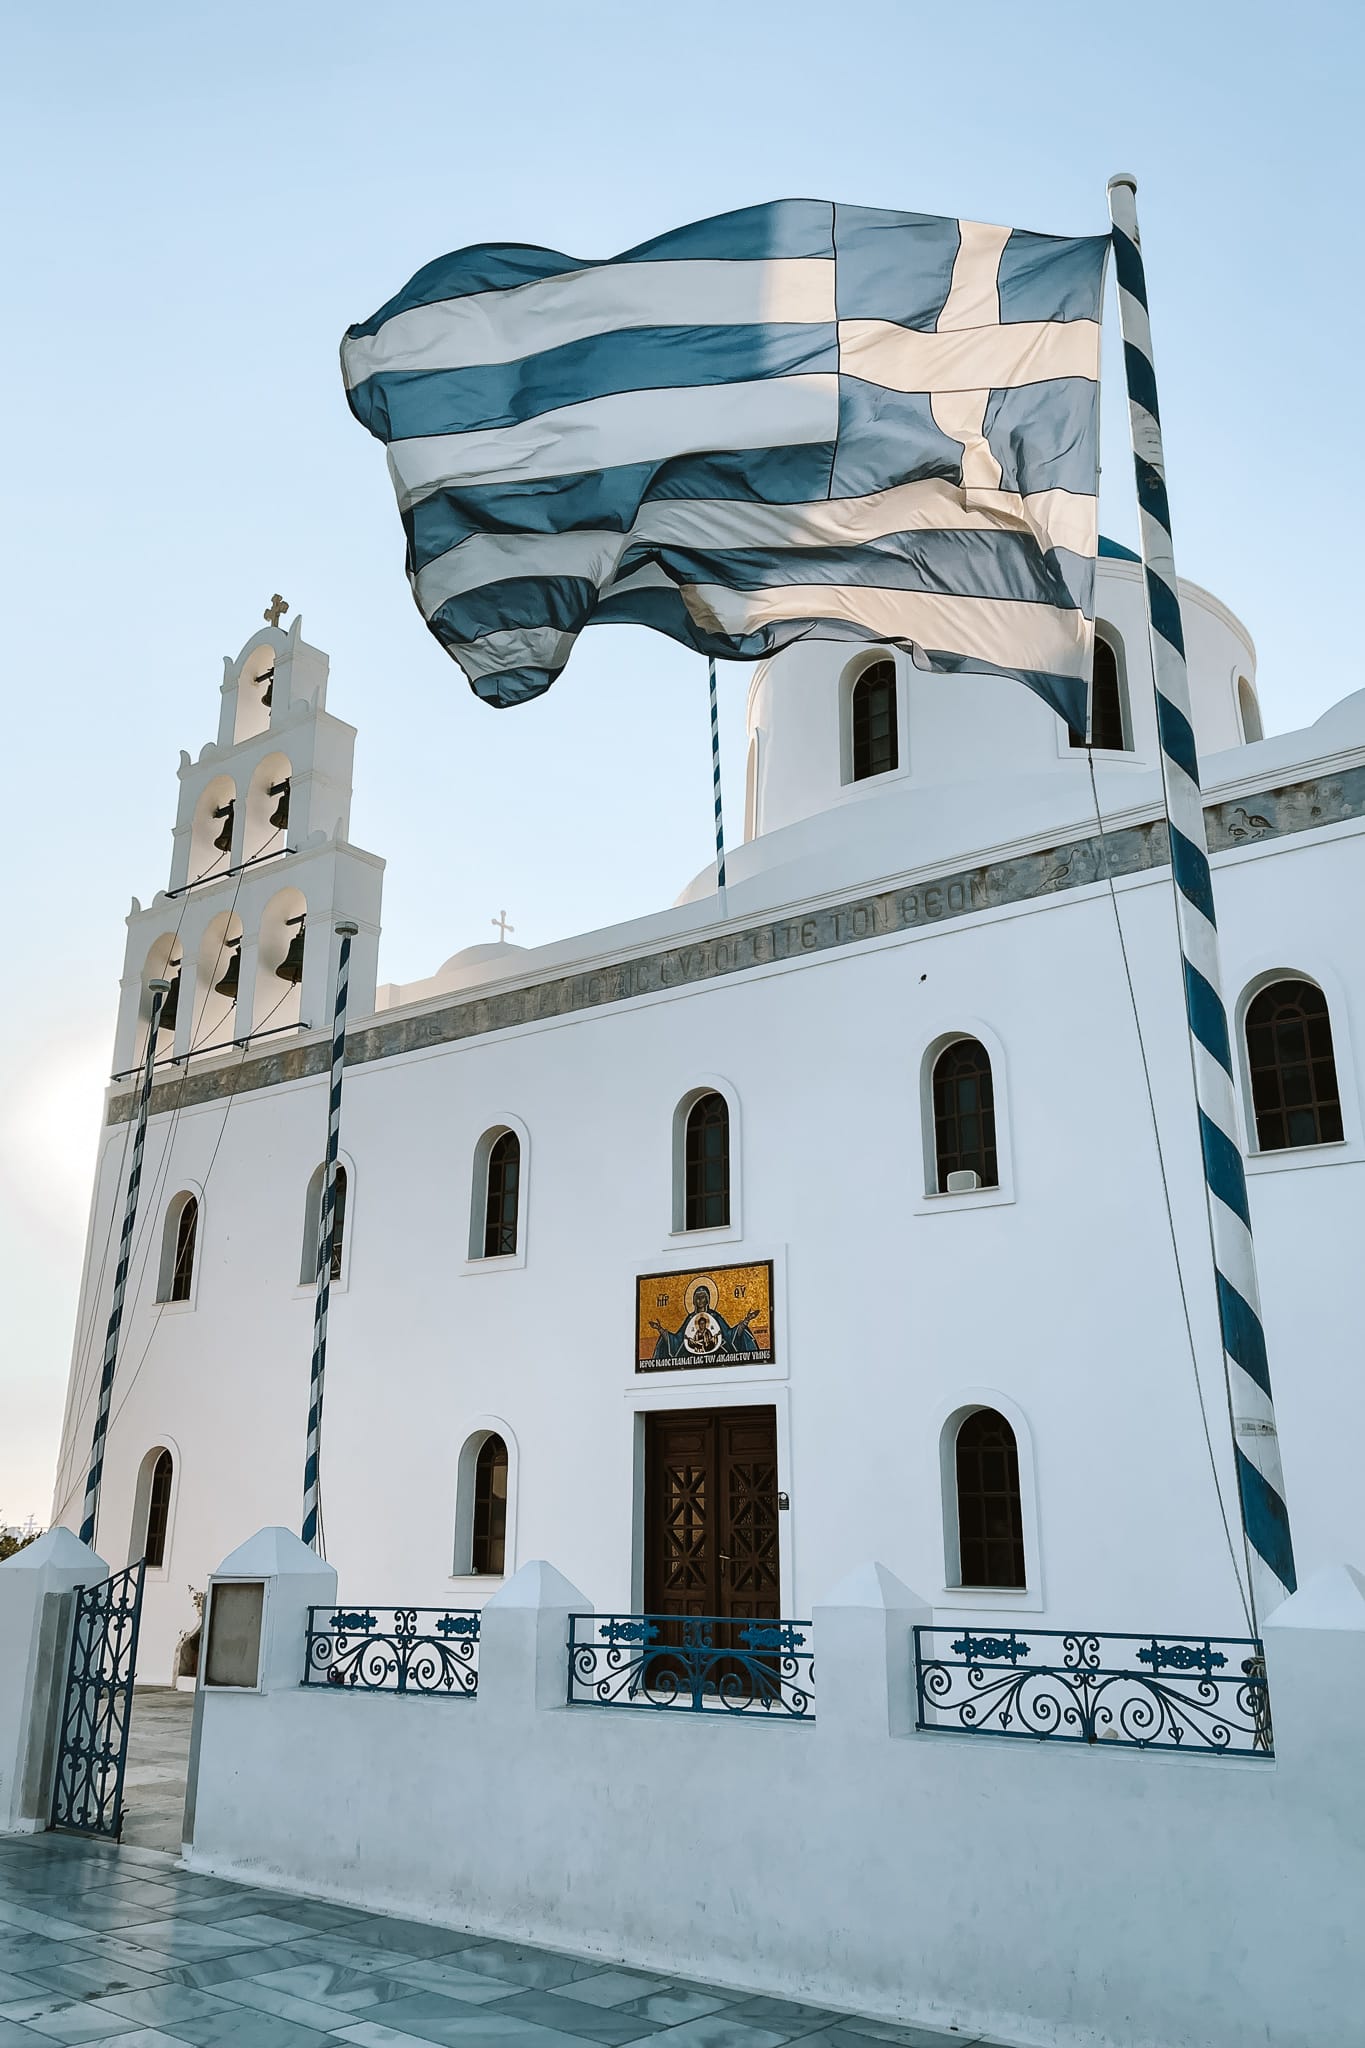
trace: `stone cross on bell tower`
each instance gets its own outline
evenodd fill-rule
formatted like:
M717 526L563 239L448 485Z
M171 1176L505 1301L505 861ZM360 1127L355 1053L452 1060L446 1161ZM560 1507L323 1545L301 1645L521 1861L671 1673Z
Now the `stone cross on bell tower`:
M290 605L279 592L275 592L263 614L265 621L273 628L278 628L283 614L289 611Z

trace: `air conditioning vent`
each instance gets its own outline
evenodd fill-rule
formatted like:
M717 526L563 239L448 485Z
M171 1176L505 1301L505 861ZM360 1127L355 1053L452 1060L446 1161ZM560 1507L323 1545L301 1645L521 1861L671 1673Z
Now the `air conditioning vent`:
M978 1190L982 1185L981 1177L974 1169L949 1171L946 1183L946 1191L955 1194Z

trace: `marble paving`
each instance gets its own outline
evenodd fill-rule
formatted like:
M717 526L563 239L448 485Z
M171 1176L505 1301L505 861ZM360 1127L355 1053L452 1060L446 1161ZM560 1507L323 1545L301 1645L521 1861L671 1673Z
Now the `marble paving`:
M604 2048L787 2048L992 2048L978 2037L859 2019L794 2000L765 1997L187 1873L173 1854L134 1843L120 1846L46 1834L0 1838L0 2048L49 2048L98 2043L113 2048L581 2048L593 2042Z

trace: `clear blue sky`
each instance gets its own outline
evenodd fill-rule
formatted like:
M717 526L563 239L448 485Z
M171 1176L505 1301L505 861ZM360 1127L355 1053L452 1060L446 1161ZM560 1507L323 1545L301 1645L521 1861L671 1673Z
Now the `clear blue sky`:
M347 413L335 358L340 334L434 255L474 240L517 239L601 257L690 218L799 193L1078 233L1104 229L1106 175L1135 170L1153 304L1179 562L1251 624L1268 728L1299 726L1364 680L1349 605L1358 524L1362 9L1342 4L1049 5L700 0L678 9L623 0L515 0L439 6L82 4L9 12L4 91L6 450L2 538L7 643L3 1100L0 1104L0 1520L46 1515L129 898L166 883L178 754L214 736L222 653L238 651L278 588L332 658L331 708L359 727L353 839L388 859L381 978L413 979L488 930L501 905L530 944L660 906L708 859L709 784L703 665L668 643L619 629L588 635L549 700L515 713L483 708L422 628L408 594L383 454ZM1103 526L1119 540L1134 537L1124 417L1116 386L1106 400ZM725 674L729 814L740 819L744 671Z

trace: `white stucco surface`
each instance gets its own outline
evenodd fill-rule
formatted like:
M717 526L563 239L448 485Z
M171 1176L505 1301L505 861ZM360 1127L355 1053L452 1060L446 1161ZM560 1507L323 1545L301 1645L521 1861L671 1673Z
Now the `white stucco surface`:
M1311 1584L1266 1632L1277 1750L1274 1762L913 1733L907 1709L910 1628L927 1607L885 1567L866 1564L814 1610L817 1712L814 1724L564 1706L566 1622L576 1588L534 1564L487 1606L475 1700L369 1697L282 1680L261 1694L205 1695L192 1867L681 1974L1047 2048L1311 2048L1356 2038L1361 1898L1365 1897L1365 1798L1357 1727L1339 1710L1365 1683L1365 1629L1318 1624L1322 1591Z

